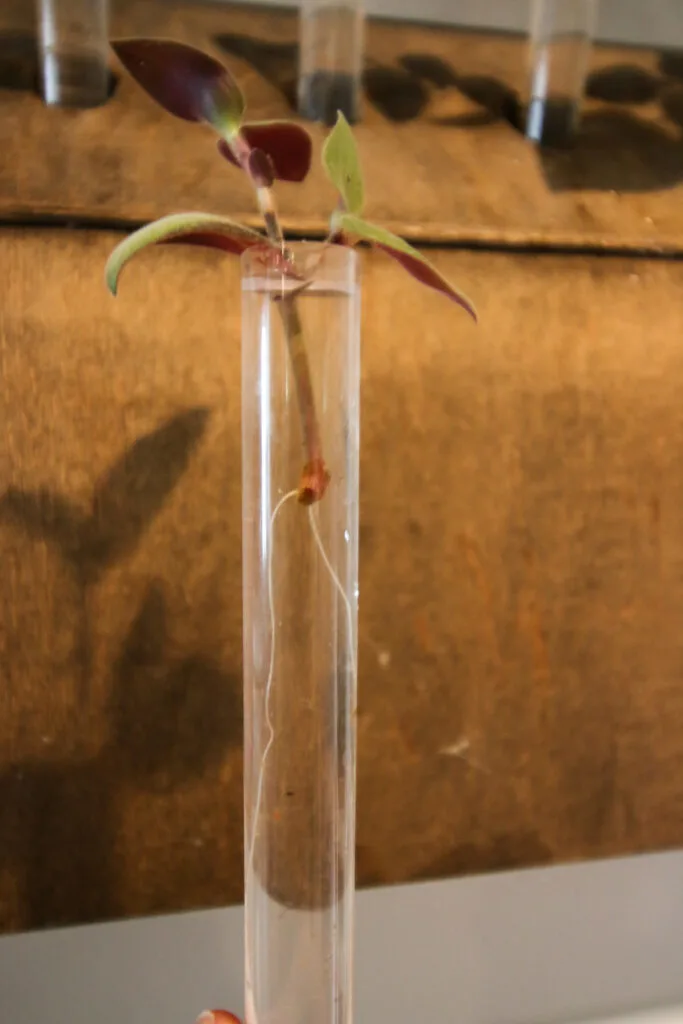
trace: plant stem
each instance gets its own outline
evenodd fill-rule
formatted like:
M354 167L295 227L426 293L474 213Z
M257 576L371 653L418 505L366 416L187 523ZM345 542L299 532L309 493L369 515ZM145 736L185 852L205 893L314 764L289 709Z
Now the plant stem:
M306 458L301 475L298 492L298 500L305 505L311 505L323 498L330 480L330 475L325 465L306 345L296 296L283 293L277 301L296 384ZM277 211L277 205L272 189L260 185L256 190L256 196L268 238L285 252L285 242ZM246 174L249 175L249 159L250 147L241 136L228 140L235 157Z
M278 303L295 379L307 459L302 471L299 489L299 500L302 504L311 505L323 497L330 480L330 476L324 462L309 363L298 306L294 295L285 297Z

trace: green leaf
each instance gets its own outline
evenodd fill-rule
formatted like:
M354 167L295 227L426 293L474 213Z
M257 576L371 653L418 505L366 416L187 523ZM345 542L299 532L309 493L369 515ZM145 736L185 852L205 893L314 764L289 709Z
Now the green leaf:
M325 141L322 152L322 161L327 175L340 194L345 208L350 214L360 214L364 203L364 191L362 174L355 139L346 119L342 113L338 112L336 124Z
M136 231L121 242L110 255L105 268L105 278L107 286L112 294L116 296L119 277L124 267L130 260L147 246L171 242L184 242L217 248L239 255L248 247L269 245L266 238L259 233L225 217L202 213L191 212L166 216Z
M205 102L205 115L206 119L213 129L224 138L232 138L238 135L245 109L244 97L240 91L234 91L216 90L207 96Z
M477 316L473 303L459 290L440 274L424 255L398 236L357 216L342 213L334 216L332 226L333 232L340 233L345 239L366 241L381 249L398 261L408 273L421 283L449 297L469 313L476 322Z

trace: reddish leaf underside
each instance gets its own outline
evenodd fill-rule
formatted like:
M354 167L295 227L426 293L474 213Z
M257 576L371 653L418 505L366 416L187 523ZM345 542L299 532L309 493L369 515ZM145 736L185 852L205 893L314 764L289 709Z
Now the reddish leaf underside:
M402 238L383 228L356 215L338 210L332 215L331 232L335 241L340 240L353 244L357 241L364 241L385 252L394 259L419 282L441 293L463 308L477 322L476 310L468 298L448 281L421 253Z
M248 249L256 250L255 255L265 272L280 274L285 277L299 281L305 281L304 276L299 272L291 259L279 249L261 241L252 241L224 236L207 231L203 232L198 231L165 239L157 243L162 245L171 244L182 245L186 244L214 248L240 256Z
M224 110L226 106L243 105L239 89L227 69L211 56L193 47L171 40L143 39L126 39L112 42L112 47L120 61L135 80L158 104L171 114L188 121L210 120L214 109Z
M312 146L311 138L304 128L293 122L284 122L244 123L241 128L241 134L251 148L260 150L267 154L272 163L274 175L277 180L292 182L302 182L306 177L311 166ZM237 167L238 163L225 140L219 140L218 147L224 158Z
M167 216L144 226L126 237L116 246L110 255L105 268L105 281L112 295L117 295L119 278L123 270L134 257L151 245L183 243L208 247L239 255L249 248L268 245L264 236L256 231L222 216L195 212L186 212Z
M257 241L251 241L241 238L233 238L208 231L198 231L161 240L158 244L186 244L219 249L236 255L240 255L249 248L262 244Z
M431 265L409 254L374 241L372 244L385 252L402 265L405 270L419 282L443 294L458 304L476 321L477 317L475 309L466 298L454 290L447 280Z

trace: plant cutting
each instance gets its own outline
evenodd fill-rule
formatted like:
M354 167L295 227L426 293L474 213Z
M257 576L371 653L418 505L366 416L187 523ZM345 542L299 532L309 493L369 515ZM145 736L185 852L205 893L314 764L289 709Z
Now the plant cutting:
M128 39L112 44L121 63L155 101L176 117L206 125L216 133L218 155L250 181L263 223L261 232L212 213L174 213L136 231L117 246L105 267L108 287L115 295L123 267L148 245L185 243L210 247L242 258L242 408L244 696L245 708L245 1000L247 1024L348 1024L351 1020L352 923L354 883L358 553L358 493L360 334L359 243L367 243L393 258L410 276L475 315L472 303L419 252L402 239L363 218L363 180L354 135L341 113L324 143L321 162L338 195L326 239L304 243L284 238L274 190L278 181L304 183L311 165L312 139L300 124L288 121L249 121L244 97L228 69L212 56L174 40Z

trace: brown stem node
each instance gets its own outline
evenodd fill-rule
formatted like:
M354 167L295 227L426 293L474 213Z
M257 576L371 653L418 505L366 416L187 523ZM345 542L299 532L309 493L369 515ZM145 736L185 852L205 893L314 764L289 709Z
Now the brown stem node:
M309 506L321 500L325 494L331 478L322 458L316 459L306 462L302 470L298 492L298 500L302 505Z

